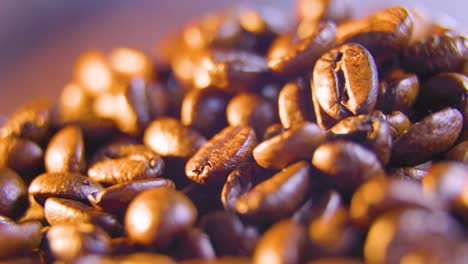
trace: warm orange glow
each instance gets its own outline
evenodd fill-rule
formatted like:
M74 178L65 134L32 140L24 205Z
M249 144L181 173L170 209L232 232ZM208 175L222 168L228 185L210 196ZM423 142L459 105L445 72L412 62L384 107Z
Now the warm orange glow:
M153 70L152 64L149 58L142 52L133 49L127 48L117 48L112 51L109 57L110 64L113 70L122 75L128 77L142 77L146 79L151 79Z
M106 61L105 57L100 53L95 51L89 51L80 56L76 65L75 70L75 78L77 82L81 84L86 91L91 95L95 96L108 91L111 89L113 82L113 77L112 72Z
M400 264L422 264L426 263L424 257L416 253L414 253L410 252L402 257L400 260Z
M302 20L296 30L296 35L300 41L301 40L304 39L310 36L315 32L318 25L319 24L315 21L307 20Z
M369 230L369 231L364 247L364 254L366 262L371 264L376 263L385 263L386 251L388 246L393 238L394 231L395 227L391 218L385 217L381 218L374 223Z
M385 189L381 187L383 183L381 179L375 179L369 181L361 186L356 192L351 203L350 214L353 219L362 219L367 217L367 210L371 204L379 204L383 200L385 195L384 190Z
M240 23L242 27L251 32L254 32L259 33L264 31L265 29L265 24L261 17L254 11L252 10L245 10L241 12L240 17Z
M299 0L298 2L298 6L297 8L299 17L303 19L309 20L313 20L317 21L321 19L321 17L325 10L328 5L328 1L305 0L304 0Z
M63 106L67 109L76 109L82 106L84 102L86 96L84 93L84 91L78 84L74 83L69 83L63 88L60 100L62 106Z
M199 27L193 26L189 26L184 30L183 35L184 40L189 47L194 49L198 49L202 48L205 44L204 38L202 33Z

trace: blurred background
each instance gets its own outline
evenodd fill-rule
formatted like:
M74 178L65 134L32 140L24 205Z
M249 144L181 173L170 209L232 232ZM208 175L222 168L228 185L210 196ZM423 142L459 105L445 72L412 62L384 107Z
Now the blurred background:
M0 115L7 115L13 111L15 107L35 97L44 97L55 98L64 85L71 79L73 64L80 52L89 49L98 49L105 51L117 46L125 46L141 49L153 55L156 43L165 35L179 29L186 23L195 17L240 3L253 4L266 4L276 6L292 15L294 8L294 0L259 0L255 1L201 0L84 0L69 1L57 0L11 0L0 1ZM403 1L393 0L349 0L352 4L355 13L359 15L386 6L397 4L416 5L429 11L444 22L444 24L458 28L467 34L468 17L465 13L468 9L468 0L450 0L446 1L434 0Z

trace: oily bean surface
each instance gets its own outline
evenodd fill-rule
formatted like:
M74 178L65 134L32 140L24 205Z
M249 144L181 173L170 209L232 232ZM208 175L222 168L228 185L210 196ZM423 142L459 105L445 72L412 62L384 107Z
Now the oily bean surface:
M16 218L22 215L26 211L29 204L28 198L27 187L25 183L21 177L12 170L8 168L0 168L0 215L12 218Z
M46 170L49 172L81 172L85 170L85 154L83 134L81 128L76 126L69 126L62 129L53 136L46 149L44 157Z
M278 108L279 118L283 127L288 128L309 121L314 121L313 109L312 105L310 92L310 88L305 80L298 78L297 80L287 83L281 90L278 97Z

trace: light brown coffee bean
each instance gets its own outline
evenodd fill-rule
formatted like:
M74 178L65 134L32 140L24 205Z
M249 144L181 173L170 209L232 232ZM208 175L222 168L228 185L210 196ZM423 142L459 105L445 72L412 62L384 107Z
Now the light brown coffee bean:
M83 172L86 168L84 139L81 128L77 126L67 126L55 134L50 141L45 151L44 160L45 158L45 165L47 172Z

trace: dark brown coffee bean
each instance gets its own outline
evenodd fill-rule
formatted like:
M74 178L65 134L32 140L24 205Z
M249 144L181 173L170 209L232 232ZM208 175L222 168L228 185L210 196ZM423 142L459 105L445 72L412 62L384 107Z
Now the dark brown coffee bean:
M164 248L172 242L176 237L189 229L193 224L197 216L197 212L195 207L189 199L183 194L169 188L155 188L144 191L140 194L130 203L125 216L125 227L129 237L140 244L146 246L155 246Z
M280 134L262 142L253 151L253 155L257 163L261 166L268 169L281 169L293 163L303 159L310 159L313 153L318 146L325 141L326 136L325 131L317 125L313 123L307 122L291 128Z
M457 161L462 162L466 164L468 164L468 141L466 140L465 140L451 148L450 151L447 152L445 156L447 160Z
M268 67L274 72L290 76L300 74L310 70L321 55L330 49L334 47L336 35L336 25L332 22L325 22L317 25L313 31L305 36L300 36L300 34L292 35L292 34L280 36L275 42L273 42L266 56Z
M86 202L88 195L102 190L102 187L97 183L85 176L77 173L45 173L36 177L31 183L28 190L29 194L32 195L39 204L43 205L46 199L50 197L54 197L74 200Z
M133 253L124 255L120 254L118 256L98 255L90 255L79 257L73 261L73 264L151 264L155 263L162 264L177 264L172 258L161 254L146 252L137 252Z
M432 161L429 161L424 163L413 166L406 167L392 168L389 169L388 175L393 178L403 180L407 180L414 181L420 183L426 174L428 169L432 165Z
M430 197L426 197L423 193L420 184L415 182L383 177L378 177L369 180L361 185L353 194L350 207L350 215L354 223L364 228L368 228L371 223L380 215L392 209L402 207L417 207L432 210L442 209L442 204L437 200Z
M293 126L301 124L308 121L314 121L315 117L314 116L312 104L310 99L311 97L310 93L311 91L308 83L303 79L298 79L288 83L281 89L278 100L278 110L280 121L284 128L289 128Z
M304 260L305 246L307 237L307 233L304 227L291 220L283 220L272 226L262 237L258 243L253 256L253 263L257 264L268 263L280 263L289 264L300 263Z
M226 178L231 170L251 157L252 151L256 144L256 138L254 130L249 127L243 127L237 126L235 127L227 127L217 134L212 138L194 154L186 164L185 168L185 172L188 178L200 184L219 182L223 182Z
M63 224L51 226L44 236L47 243L47 250L53 258L61 261L68 262L80 256L91 254L106 254L111 252L111 240L105 231L94 225L87 223L80 223L78 224Z
M53 126L59 128L67 126L77 126L81 128L83 132L86 142L99 142L103 139L107 139L112 136L118 133L118 127L115 121L111 119L97 116L93 114L89 114L85 115L80 115L77 117L55 117L53 120Z
M254 222L272 222L290 216L299 206L303 201L309 189L310 179L310 166L306 161L301 161L287 167L267 180L257 185L251 190L239 197L235 205L236 212L242 217Z
M196 260L188 260L180 262L178 263L183 264L252 264L252 260L250 258L244 257L222 257L218 258L209 260L202 260L204 259L199 260L195 259Z
M130 48L120 47L116 47L111 50L108 56L108 62L109 66L117 76L115 76L123 81L129 82L133 78L137 77L146 80L150 80L156 77L156 71L154 70L154 66L148 54L146 54L142 51Z
M272 106L269 102L257 95L252 93L248 93L240 93L231 99L228 104L226 110L227 120L230 126L249 126L253 128L259 136L263 134L268 125L272 124L277 118Z
M383 170L381 164L378 160L377 156L371 151L353 142L341 140L337 140L323 144L317 148L312 158L312 165L325 174L326 179L334 185L341 191L347 194L351 193L362 183L366 180L372 177L383 174Z
M3 239L0 239L0 258L4 259L3 258L28 254L39 247L42 239L42 235L41 230L43 226L37 221L31 221L18 224L15 223L11 220L6 219L6 221L0 221L0 237Z
M85 149L83 135L81 128L74 126L67 126L55 134L50 141L45 152L45 165L47 172L83 172L86 166L85 161Z
M43 152L40 146L33 142L29 140L16 137L6 137L0 139L0 167L8 167L14 170L24 177L23 174L28 174L26 175L37 173L37 171L41 165L43 156Z
M144 143L156 153L164 157L173 157L188 158L206 142L206 139L194 130L182 125L177 119L163 117L153 121L145 131L143 139Z
M317 99L319 105L328 116L338 121L346 117L354 115L370 113L373 109L377 101L378 89L378 82L376 66L372 55L362 46L358 44L346 44L330 51L324 54L317 62L313 71L312 92ZM316 115L319 115L316 110Z
M76 201L52 197L47 199L44 205L44 211L47 222L51 225L69 224L90 223L97 225L110 234L113 235L121 233L123 230L122 226L114 216L110 214Z
M389 113L393 111L401 111L411 107L414 103L419 93L419 81L417 75L409 73L406 73L400 70L396 70L389 72L380 83L379 88L379 93L376 108L381 110L386 113Z
M297 5L296 11L298 16L301 20L316 21L327 20L331 20L336 22L340 22L347 19L351 14L351 6L349 1L343 0L298 0Z
M275 123L267 127L263 136L263 140L266 140L278 135L285 131L285 130L281 124Z
M405 134L393 142L392 159L392 164L403 165L414 165L422 163L429 160L436 154L449 150L458 137L461 131L463 123L463 118L461 114L458 110L450 108L446 108L437 112L430 114L419 122L413 124Z
M335 258L323 258L308 262L306 263L309 264L364 264L364 262L356 258L347 258L343 257L341 258L337 257Z
M38 143L48 135L51 123L51 106L49 102L42 100L37 100L26 104L21 107L12 114L11 114L6 123L0 129L0 137L18 136Z
M171 95L167 88L164 87L162 83L158 82L153 83L147 83L146 90L147 99L148 103L148 109L151 119L154 119L161 116L166 115L170 112L172 106L171 104L170 97Z
M384 114L380 111L378 110L374 110L370 115L381 119L387 121L388 125L389 124L392 137L393 140L398 138L407 132L411 125L411 122L408 117L403 112L399 111L394 111L389 114Z
M206 136L211 136L226 126L227 122L225 112L229 98L227 94L220 90L211 88L201 90L195 89L191 91L184 97L181 108L181 122L185 125L193 128L200 132Z
M175 250L174 254L178 260L193 259L215 259L216 255L209 237L201 230L196 228L192 228L185 233L176 241L174 246Z
M269 177L269 173L265 170L255 163L248 162L238 166L237 168L230 173L223 187L221 195L221 200L225 209L228 210L234 210L236 201L240 196L249 191L256 185Z
M25 254L21 254L21 256L17 256L3 259L0 260L0 264L29 264L46 263L42 252L33 252L31 253Z
M468 59L468 41L465 36L459 34L455 34L451 33L434 34L414 43L405 50L402 59L402 63L405 69L409 71L418 73L420 75L425 76L436 73L447 72L461 71L464 64Z
M369 115L361 115L357 116L349 117L342 120L330 129L328 135L329 139L341 139L353 141L362 145L373 151L377 156L383 165L386 165L390 159L392 138L390 127L387 122Z
M88 196L88 200L96 207L101 209L107 212L120 215L124 213L130 202L140 193L146 190L154 188L162 187L175 189L174 183L170 180L162 178L156 178L147 180L135 181L124 183L118 184L105 188L98 192L92 193Z
M27 209L29 204L28 200L27 187L22 178L12 170L8 168L0 168L0 215L12 218L16 218L21 216Z
M95 152L93 157L91 161L92 164L105 160L122 158L126 158L144 160L148 160L158 155L143 144L138 144L131 138L118 138L109 144L99 149Z
M199 227L207 233L218 256L249 256L252 254L259 236L259 234L256 228L251 226L247 226L242 223L236 215L225 211L214 211L216 212L211 212L203 216L199 223Z
M451 263L452 247L461 242L464 238L462 228L457 222L444 212L421 209L397 209L388 212L377 219L372 225L367 236L364 248L364 253L365 263L401 263L408 259L423 263Z

